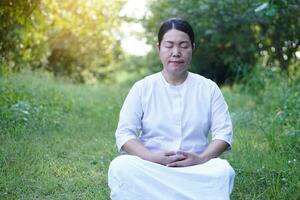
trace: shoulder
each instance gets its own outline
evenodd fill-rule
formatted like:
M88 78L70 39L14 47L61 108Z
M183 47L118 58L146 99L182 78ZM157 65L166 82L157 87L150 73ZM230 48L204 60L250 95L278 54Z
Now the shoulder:
M201 75L195 73L189 72L190 78L190 82L191 84L196 86L199 87L211 90L216 90L214 89L218 88L217 84L213 81L212 80L205 77Z
M151 90L152 92L155 87L156 89L155 85L159 84L160 77L160 73L159 72L157 73L146 76L143 78L135 82L131 88L129 92L130 94L141 97L147 95L145 94L151 93Z
M134 83L133 87L139 88L140 89L144 89L150 86L158 83L161 77L159 76L161 76L160 72L159 72L146 76L138 81Z

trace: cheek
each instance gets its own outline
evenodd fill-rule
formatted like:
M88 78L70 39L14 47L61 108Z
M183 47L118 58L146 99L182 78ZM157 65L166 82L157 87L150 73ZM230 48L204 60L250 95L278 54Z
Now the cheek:
M161 50L161 53L166 55L167 54L168 54L172 51L169 49L165 48Z
M160 52L160 56L162 59L167 58L170 56L170 52L166 50Z
M188 59L191 59L192 57L192 51L188 51L184 53L184 57Z

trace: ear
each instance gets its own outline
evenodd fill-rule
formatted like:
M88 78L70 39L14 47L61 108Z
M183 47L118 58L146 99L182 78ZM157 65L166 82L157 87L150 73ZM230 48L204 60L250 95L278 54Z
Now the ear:
M193 50L196 48L195 43L193 43Z
M158 54L160 51L160 47L158 42L156 45L156 50Z

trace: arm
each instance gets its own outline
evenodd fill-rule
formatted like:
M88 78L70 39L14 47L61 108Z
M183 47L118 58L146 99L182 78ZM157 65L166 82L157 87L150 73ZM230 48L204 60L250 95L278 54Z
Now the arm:
M153 162L164 165L167 165L176 161L179 161L185 159L187 157L182 154L176 154L176 152L172 151L154 153L145 148L142 143L141 143L136 139L130 139L132 140L128 140L122 147L123 150L129 154L137 156L145 160L147 160L151 162Z
M203 161L202 163L210 160L210 159L219 157L229 146L229 144L222 140L216 139L212 141L207 148L203 153L199 155L200 159L200 165L201 161Z
M144 147L142 143L141 143L136 139L132 139L128 141L122 146L122 149L129 154L137 156L145 160L151 161L152 159L152 154L148 149Z

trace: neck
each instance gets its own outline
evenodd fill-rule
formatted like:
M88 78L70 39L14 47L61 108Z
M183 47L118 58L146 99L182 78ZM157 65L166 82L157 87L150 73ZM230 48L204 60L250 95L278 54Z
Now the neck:
M168 73L164 70L163 69L162 73L164 77L167 82L173 85L179 85L183 83L186 79L188 75L188 72L186 71L183 73L179 75L175 75Z

